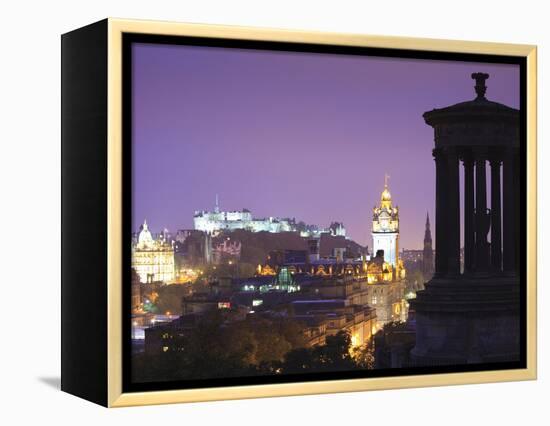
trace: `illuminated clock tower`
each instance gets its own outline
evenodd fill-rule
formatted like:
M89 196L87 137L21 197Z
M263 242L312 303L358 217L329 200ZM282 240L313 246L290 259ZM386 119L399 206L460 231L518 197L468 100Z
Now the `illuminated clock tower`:
M384 250L384 261L390 263L395 269L398 265L398 251L399 229L399 222L398 207L393 207L392 202L391 195L388 189L388 180L389 176L385 175L384 189L381 195L380 205L373 208L373 224L372 228L373 250L375 256L378 250Z

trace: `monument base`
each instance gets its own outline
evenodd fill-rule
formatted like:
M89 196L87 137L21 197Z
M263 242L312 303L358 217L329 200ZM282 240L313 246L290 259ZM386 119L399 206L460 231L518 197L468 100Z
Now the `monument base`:
M417 366L448 365L518 361L520 354L520 308L519 279L514 276L481 274L454 278L434 278L426 284L426 289L417 293L417 298L411 301L411 307L416 312L416 342L411 354L411 364Z

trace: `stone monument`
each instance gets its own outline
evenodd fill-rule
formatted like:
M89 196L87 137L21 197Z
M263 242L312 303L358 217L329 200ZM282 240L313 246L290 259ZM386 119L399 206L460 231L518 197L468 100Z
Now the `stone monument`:
M410 355L413 365L445 365L510 361L518 361L520 350L520 262L522 258L519 252L520 224L520 209L526 206L520 196L520 115L519 110L488 100L486 96L488 73L474 73L476 99L424 113L425 122L434 128L435 147L433 151L436 170L435 274L410 304L416 312L416 343ZM464 169L464 181L462 198L463 218L461 223L460 162ZM490 167L490 204L487 203L487 181L486 170ZM463 234L464 248L463 263L461 259L461 230Z

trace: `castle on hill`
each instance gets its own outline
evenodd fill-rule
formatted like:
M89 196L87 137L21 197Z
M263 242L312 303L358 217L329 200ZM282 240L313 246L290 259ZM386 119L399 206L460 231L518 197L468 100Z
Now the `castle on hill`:
M218 196L216 194L216 201L214 211L196 211L194 215L194 229L211 234L215 234L222 231L243 230L247 230L253 232L268 232L272 233L291 232L300 232L301 236L307 237L320 235L322 233L328 233L335 236L346 236L346 231L343 224L339 222L333 222L327 229L320 229L316 226L302 223L297 223L295 219L271 217L265 218L254 218L250 210L244 209L237 211L220 211Z

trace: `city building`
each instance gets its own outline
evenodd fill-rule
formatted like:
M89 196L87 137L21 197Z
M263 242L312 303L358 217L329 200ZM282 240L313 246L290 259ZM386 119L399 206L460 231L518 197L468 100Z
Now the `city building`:
M183 315L169 322L159 324L144 329L145 345L145 351L149 353L155 353L181 350L186 342L177 338L184 336L196 328L205 314L214 310L222 311L226 320L225 325L255 321L256 318L270 321L275 326L283 321L291 321L299 325L299 330L303 334L305 346L310 347L325 344L327 336L331 336L343 331L348 332L351 338L352 348L358 348L366 344L377 330L376 319L376 311L368 306L353 305L344 300L335 299L319 300L315 299L289 300L283 300L278 305L278 309L255 312L246 306L231 302L222 296L213 294L203 294L184 299L183 303L186 308Z
M138 275L140 282L145 283L162 282L169 283L175 280L175 274L174 249L173 244L166 239L163 232L157 239L154 239L149 229L146 221L142 224L137 241L132 246L132 266Z
M416 264L421 265L423 261L424 251L423 249L402 249L400 253L400 259L404 262L405 266L412 264Z
M381 195L380 205L373 208L373 224L372 228L373 252L376 253L383 249L385 261L391 264L394 268L398 267L398 252L399 230L399 216L398 207L393 207L391 195L387 183L388 177L386 174L385 179L384 189Z
M228 237L223 240L223 241L212 248L212 259L213 263L219 264L223 262L227 259L233 260L237 260L240 258L242 245L240 241L233 241Z
M294 231L294 222L290 219L281 219L272 217L260 219L253 218L251 211L247 209L243 209L240 211L221 211L219 206L218 197L216 195L216 203L214 211L196 211L194 215L194 229L209 233L216 233L220 231L242 229L254 232L260 232L262 231L275 233L282 232L289 232Z
M329 227L328 230L329 230L331 235L334 236L342 236L346 237L346 230L342 222L332 222Z
M377 329L376 320L376 311L368 306L355 305L349 304L340 299L326 299L324 300L299 300L293 301L290 305L290 312L292 312L292 319L304 322L309 323L313 320L317 321L316 325L321 325L320 333L311 333L316 338L312 341L317 343L317 339L321 337L320 341L325 341L327 336L335 335L343 331L350 334L352 348L364 346L371 338Z
M142 309L141 294L141 288L140 277L133 268L131 274L131 310L132 314L136 314L141 313Z
M257 297L261 299L262 293L275 290L299 291L299 297L343 300L347 303L362 306L371 306L376 312L376 328L379 329L388 323L406 321L408 314L408 303L405 298L406 288L406 270L398 251L399 228L398 223L398 208L392 206L392 202L386 181L380 207L376 208L372 231L374 245L377 249L374 256L368 256L364 253L358 258L346 258L346 249L342 247L334 247L332 256L321 256L321 238L307 238L307 251L294 251L287 253L283 251L271 252L265 264L257 266L257 276L244 281L240 289L244 292L258 292ZM291 278L291 285L283 286L277 279L282 273ZM419 267L422 263L422 251L418 250L413 255L419 259ZM394 251L390 257L386 257L384 249L378 247L383 247Z
M367 264L367 286L365 286L366 295L366 301L372 308L376 309L377 323L379 328L390 322L401 322L406 321L408 313L408 304L405 299L405 291L406 287L405 276L405 270L401 264L398 277L394 267L384 259L383 251L379 250L374 258ZM399 258L398 264L402 262Z
M388 176L386 175L379 206L373 208L373 219L372 232L374 257L367 266L368 278L368 297L369 305L376 309L377 321L380 327L391 322L401 322L406 321L408 313L408 303L405 299L406 284L405 279L406 272L402 260L399 256L399 210L397 206L393 207L391 194L388 188Z
M222 311L226 325L231 323L242 322L246 319L247 311L239 308L234 308L230 306L225 302L221 302L214 298L203 297L205 303L201 303L201 297L197 296L197 302L194 306L196 310L182 315L176 318L172 318L168 321L161 321L143 330L144 340L144 352L151 354L157 354L163 352L183 350L188 342L182 338L195 329L203 320L204 314L212 310L216 310Z
M230 309L232 305L231 304L230 297L227 295L214 292L206 292L202 293L195 293L182 299L182 311L183 315L192 314L198 314L217 309Z
M201 265L207 263L211 263L213 259L212 235L206 232L196 230L182 229L177 231L175 241L176 267L178 271L181 267L186 268L190 265Z
M254 218L251 211L247 209L243 209L239 211L222 211L219 206L218 196L216 196L216 203L213 211L196 211L193 218L195 230L202 231L211 234L216 234L222 231L243 230L247 230L253 232L268 232L272 233L291 232L299 232L302 237L314 237L319 238L321 234L329 234L333 236L341 236L346 237L346 230L342 222L332 222L328 228L320 228L315 225L308 225L302 222L296 223L296 219L271 217L265 218Z

